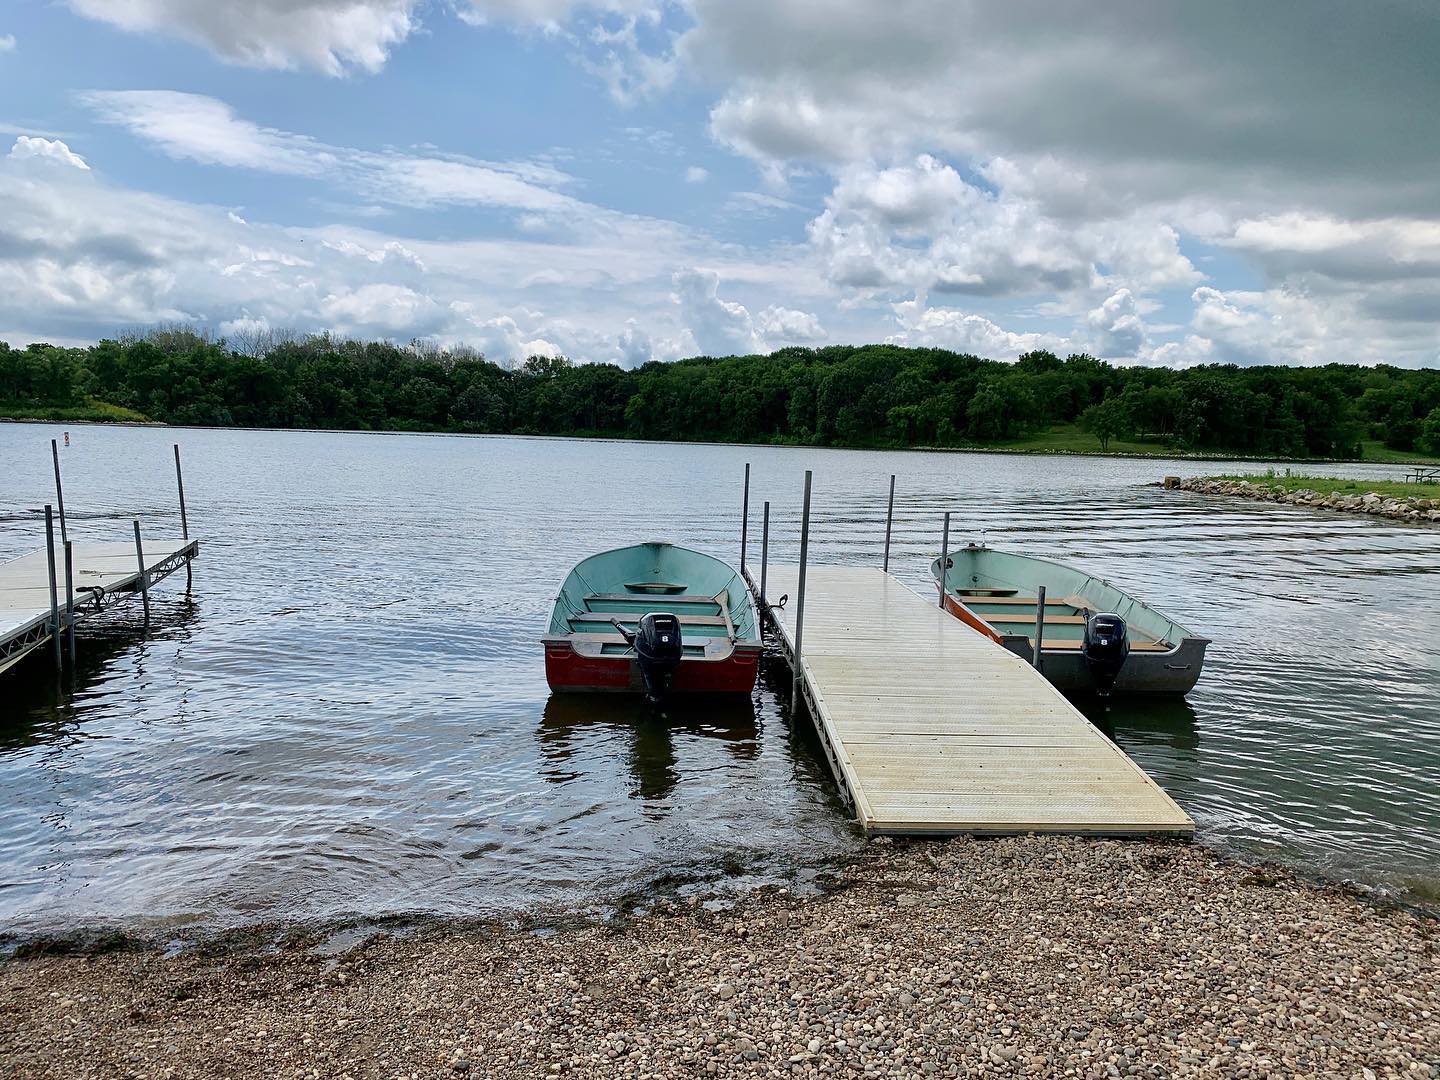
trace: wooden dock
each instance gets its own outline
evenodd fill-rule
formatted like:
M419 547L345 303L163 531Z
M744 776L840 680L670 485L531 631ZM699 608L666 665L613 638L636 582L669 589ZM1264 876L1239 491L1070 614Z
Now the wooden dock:
M835 775L862 825L869 832L893 834L1018 833L1075 833L1096 835L1193 834L1195 824L1164 791L1025 661L980 635L882 570L862 567L814 566L808 567L799 683ZM786 607L772 609L773 623L793 668L798 567L768 567L767 601L790 596Z
M141 558L134 543L72 542L73 603L76 623L117 601L143 592L173 572L186 566L198 553L198 540L177 540L147 540L143 542L144 577L142 590ZM58 543L53 547L57 577L56 607L52 607L49 561L45 549L0 564L0 674L6 671L30 653L52 641L56 633L66 631L67 598L64 575L64 547Z

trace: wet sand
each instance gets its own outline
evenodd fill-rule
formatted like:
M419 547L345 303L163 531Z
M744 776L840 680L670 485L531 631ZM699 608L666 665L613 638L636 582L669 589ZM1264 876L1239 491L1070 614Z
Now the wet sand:
M956 1076L1440 1076L1440 926L1434 918L1274 869L1239 866L1195 845L1046 838L899 845L874 841L820 896L804 897L770 886L723 910L669 897L609 922L435 923L368 937L342 952L314 947L325 935L301 928L255 931L173 952L144 947L77 955L41 951L0 963L0 1073L8 1077L392 1077Z

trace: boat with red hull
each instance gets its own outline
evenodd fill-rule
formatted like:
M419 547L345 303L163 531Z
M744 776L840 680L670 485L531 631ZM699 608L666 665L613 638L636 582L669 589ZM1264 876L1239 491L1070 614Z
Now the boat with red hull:
M749 694L755 685L762 647L755 603L741 578L727 563L708 555L660 541L601 552L577 563L566 578L557 597L544 643L547 681L556 692L643 693L655 700L670 694Z

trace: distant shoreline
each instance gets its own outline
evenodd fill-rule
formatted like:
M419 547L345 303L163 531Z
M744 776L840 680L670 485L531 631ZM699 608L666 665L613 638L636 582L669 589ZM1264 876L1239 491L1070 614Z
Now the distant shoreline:
M986 454L1024 456L1045 456L1168 461L1237 461L1335 465L1348 464L1394 467L1440 464L1440 460L1420 457L1399 459L1289 457L1281 455L1258 455L1204 451L1158 451L1154 452L1083 450L1036 447L974 446L947 447L921 445L901 447L829 445L822 446L789 442L736 442L700 440L651 439L610 435L570 434L535 434L404 430L391 429L252 427L237 425L173 425L155 421L52 420L20 417L0 417L0 424L81 427L126 427L148 429L361 435L374 436L407 436L478 439L520 439L538 441L571 441L803 450L832 450L893 453Z

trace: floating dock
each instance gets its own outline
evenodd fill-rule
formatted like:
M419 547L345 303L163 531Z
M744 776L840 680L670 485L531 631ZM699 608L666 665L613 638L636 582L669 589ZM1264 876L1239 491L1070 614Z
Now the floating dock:
M1194 823L1154 781L1025 661L971 629L879 568L808 566L796 687L805 699L834 773L865 831L884 834L1061 833L1100 835L1193 834ZM769 566L764 599L785 653L794 669L799 567ZM770 606L788 593L785 607Z
M198 553L198 540L144 540L142 557L133 543L71 542L71 572L74 619L77 623L123 599L147 593L148 589L175 571L186 566ZM65 556L63 545L55 544L53 551L57 576L55 602L52 607L50 561L44 549L0 564L0 674L31 653L54 641L69 629L67 595L64 576Z

